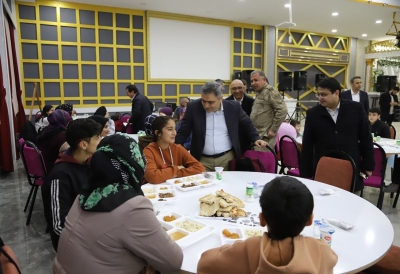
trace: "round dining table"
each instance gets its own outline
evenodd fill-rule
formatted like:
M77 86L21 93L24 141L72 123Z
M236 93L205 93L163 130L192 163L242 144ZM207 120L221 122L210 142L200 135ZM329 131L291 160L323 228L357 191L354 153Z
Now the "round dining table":
M394 237L393 227L386 215L375 206L362 198L344 190L312 180L297 178L308 187L314 198L314 220L319 220L329 218L340 220L355 226L353 230L348 231L335 227L331 246L338 256L338 261L334 269L334 273L356 273L371 266L380 260L388 251L392 244ZM212 194L221 189L245 202L246 183L255 182L259 185L264 185L280 175L267 173L247 172L223 172L221 181L214 179L215 185L185 192L176 189L176 201L166 204L155 203L155 211L164 212L175 212L215 228L214 232L205 238L193 244L183 248L184 258L181 269L191 273L197 273L197 265L202 253L207 250L218 247L222 245L219 233L222 228L244 226L239 224L231 224L217 218L199 218L200 204L199 199L205 195ZM245 211L257 213L261 211L258 197L253 203L245 203ZM301 235L314 237L314 226L304 227ZM327 196L323 196L318 193L322 189L334 190L334 194Z

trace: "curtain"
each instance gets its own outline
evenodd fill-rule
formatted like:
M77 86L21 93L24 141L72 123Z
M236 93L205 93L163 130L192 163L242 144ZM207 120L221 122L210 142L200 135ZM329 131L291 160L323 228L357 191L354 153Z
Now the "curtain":
M10 125L9 120L8 109L6 101L6 91L4 87L3 80L3 74L1 64L1 59L0 62L0 166L4 172L14 172L13 161L11 146L11 140Z
M4 21L6 41L6 48L7 58L8 64L10 89L12 105L12 111L13 115L12 119L14 127L14 137L17 133L21 132L23 127L26 120L25 112L22 103L22 94L18 66L18 62L16 50L14 28L13 24L11 20L8 15L4 13ZM16 150L16 156L19 160L19 152L20 151Z
M396 66L382 66L381 68L384 73L383 75L397 76L398 81L400 81L399 78L400 80L400 68Z

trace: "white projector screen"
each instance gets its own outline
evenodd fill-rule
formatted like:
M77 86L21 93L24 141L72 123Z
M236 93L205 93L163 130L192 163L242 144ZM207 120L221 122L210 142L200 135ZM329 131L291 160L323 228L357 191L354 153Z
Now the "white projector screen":
M149 76L150 79L181 80L201 80L230 79L231 42L230 27L226 26L189 22L149 17L149 59L150 63Z

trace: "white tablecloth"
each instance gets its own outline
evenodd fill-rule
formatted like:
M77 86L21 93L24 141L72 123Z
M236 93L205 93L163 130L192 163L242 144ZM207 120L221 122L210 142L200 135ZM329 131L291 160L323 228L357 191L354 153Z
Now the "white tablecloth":
M310 190L314 197L314 219L329 218L335 218L355 225L356 229L352 231L345 231L337 228L333 236L332 248L339 257L338 262L334 269L334 273L349 273L357 272L368 267L381 259L386 253L392 244L394 236L393 226L387 217L371 203L353 194L331 186L310 180L299 178ZM175 203L158 208L161 212L172 211L195 218L199 211L200 205L199 198L221 189L243 200L245 196L246 182L256 182L262 185L280 175L264 173L236 172L224 172L222 181L211 187L185 192L176 190L178 199ZM195 273L201 254L208 249L221 246L219 235L220 228L228 226L226 221L196 218L196 220L206 223L217 228L215 232L206 238L184 249L184 258L182 270ZM320 196L316 190L326 188L335 189L339 192L332 196ZM261 212L258 199L252 203L246 203L246 211ZM313 227L306 227L301 234L308 236L313 236Z
M138 141L138 135L136 134L126 134L128 135L135 140L136 140L137 143Z

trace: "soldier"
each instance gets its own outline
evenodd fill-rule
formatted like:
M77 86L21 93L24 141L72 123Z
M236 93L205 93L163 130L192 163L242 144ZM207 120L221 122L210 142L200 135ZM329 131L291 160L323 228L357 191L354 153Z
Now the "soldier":
M261 139L267 142L271 148L275 147L276 140L275 139L276 133L287 115L287 107L280 94L273 86L269 85L268 81L263 71L256 70L251 73L251 85L256 94L255 102L254 102L251 113L250 118L254 125Z

